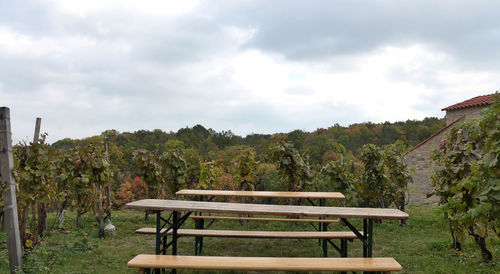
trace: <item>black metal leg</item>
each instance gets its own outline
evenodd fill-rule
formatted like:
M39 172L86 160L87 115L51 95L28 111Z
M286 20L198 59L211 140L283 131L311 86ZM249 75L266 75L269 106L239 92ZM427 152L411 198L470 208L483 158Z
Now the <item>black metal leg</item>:
M364 219L363 222L363 231L365 238L366 243L363 247L363 253L364 257L372 257L372 253L373 235L373 221L372 219L366 220L368 219ZM371 272L363 272L366 273L373 273Z
M322 245L323 255L325 257L327 257L327 246L326 239L321 240L320 238L318 241L318 243L321 247ZM319 222L321 223L318 223L318 230L319 232L323 231L327 231L325 229L324 223ZM324 206L325 200L323 199L319 199L319 206ZM320 220L325 219L324 217L319 217ZM310 203L314 205L314 204L311 200Z
M172 246L172 255L177 255L177 239L178 239L177 235L177 231L180 225L179 222L178 217L178 213L177 211L173 211L173 217L172 224L173 222L172 228L173 226L172 237L173 238L172 241L173 241ZM172 269L171 273L175 274L176 273L176 269Z
M363 257L371 257L372 253L373 228L373 220L369 219L364 219L363 222L363 234L362 234L346 219L341 217L341 221L347 226L348 226L351 231L354 232L357 237L363 244Z
M161 211L157 211L156 214L156 247L155 254L165 254L165 249L163 248L166 244L166 235L162 236L161 231L162 227L161 223L162 223ZM153 272L159 274L163 272L161 269L154 269ZM146 270L146 273L150 273L150 269Z
M322 241L323 251L323 257L328 257L328 250L327 239L323 239ZM327 230L327 223L323 223L322 225L323 227L323 231L326 232Z
M363 219L363 235L364 239L367 239L367 219ZM367 244L364 244L363 247L363 257L367 257Z
M175 211L172 213L168 219L162 218L160 211L156 211L157 218L156 225L156 243L155 254L166 254L168 247L172 246L172 255L177 255L177 241L179 237L178 234L178 230L182 225L188 218L192 212L188 212L181 217L179 216L179 212ZM156 273L165 273L165 269L154 269L153 272ZM167 235L171 233L172 235L172 239L169 243L167 240ZM162 233L162 231L167 224L169 225ZM171 272L175 273L175 269ZM170 220L172 217L172 221Z
M200 255L201 255L203 248L203 242L204 238L203 237L199 237L199 248L198 246L199 250L198 251ZM199 220L201 221L200 227L202 228L200 229L204 229L204 219Z
M367 257L372 257L372 253L373 237L373 221L374 220L370 219L368 221L368 229L367 250Z
M166 234L163 238L163 246L166 246L167 244L167 236ZM166 249L163 249L161 253L164 255L166 255Z
M341 257L347 257L348 248L347 245L347 239L341 239L341 250L342 252Z
M195 238L195 255L201 255L202 248L203 242L203 237L197 236ZM195 222L195 229L204 229L204 220L202 219L197 219Z
M155 254L160 254L161 252L161 227L162 229L161 220L161 213L162 212L158 211L156 213L156 245Z
M173 239L172 250L172 255L177 255L177 241L178 237L177 234L179 226L178 213L177 211L173 211L173 221L172 219L173 225L173 230L172 235Z

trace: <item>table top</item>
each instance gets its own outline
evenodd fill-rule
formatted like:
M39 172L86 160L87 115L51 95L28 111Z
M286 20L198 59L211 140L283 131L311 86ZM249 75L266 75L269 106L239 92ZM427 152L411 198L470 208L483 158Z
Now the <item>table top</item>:
M306 199L304 198L327 199L344 199L345 197L342 193L338 192L294 192L272 191L240 191L218 190L209 190L187 189L183 189L176 192L176 195L208 196L220 196L243 197L257 197L280 198L299 198Z
M243 214L269 215L280 216L309 217L353 218L368 219L393 219L397 220L410 218L408 214L397 209L383 208L364 208L342 207L329 207L307 206L255 204L233 203L210 202L175 200L147 199L127 203L125 208L146 210L167 211L209 212L214 213Z

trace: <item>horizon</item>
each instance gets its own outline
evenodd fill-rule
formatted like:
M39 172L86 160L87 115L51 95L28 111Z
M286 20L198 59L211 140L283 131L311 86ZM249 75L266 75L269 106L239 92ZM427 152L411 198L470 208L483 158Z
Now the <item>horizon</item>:
M159 130L167 134L176 134L179 130L184 129L191 129L197 126L201 126L205 129L210 131L211 130L218 133L223 132L230 132L236 136L243 138L253 135L268 135L270 136L282 134L288 134L293 131L297 130L301 130L305 133L312 133L321 129L327 129L331 127L335 127L338 123L325 127L321 127L314 130L307 131L302 129L294 129L290 131L286 132L262 133L254 132L244 135L236 134L230 129L215 130L211 128L206 127L200 124L189 126L182 127L174 131L166 131L162 129L157 128L153 129L139 129L132 131L119 131L115 129L107 129L103 131L98 134L75 139L73 138L65 137L48 144L53 144L59 141L67 139L74 140L82 140L93 137L102 135L103 132L115 130L119 134L134 134L140 131L144 131L151 132ZM338 125L344 128L348 128L355 125L370 124L383 124L388 123L393 124L400 123L404 123L408 121L422 121L426 119L436 119L441 120L445 118L431 117L426 117L423 119L408 119L404 121L399 121L391 122L387 121L374 123L369 121L353 123L348 125ZM40 132L47 133L42 131Z

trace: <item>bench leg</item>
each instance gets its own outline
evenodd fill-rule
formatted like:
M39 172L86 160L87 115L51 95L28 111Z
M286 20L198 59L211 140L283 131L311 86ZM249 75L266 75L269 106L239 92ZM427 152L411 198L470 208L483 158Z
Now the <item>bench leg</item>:
M328 245L327 239L323 239L322 241L323 257L328 257L328 247L327 243ZM323 231L326 232L327 230L327 223L322 223L324 224L319 224L323 226Z
M178 213L180 212L174 211L172 213L173 218L172 220L173 228L172 235L173 239L172 248L172 255L177 255L177 240L178 238L177 231L180 226L179 222ZM176 269L172 269L171 273L176 274Z
M363 235L365 239L367 245L363 245L363 257L372 257L373 234L373 220L371 219L363 219Z
M195 256L201 255L203 243L203 237L196 236L195 239ZM195 220L195 229L204 229L204 220L202 219L199 219ZM199 196L199 200L202 201L203 201L203 196ZM208 200L209 201L215 197L213 196L214 197L209 197ZM196 213L197 215L202 216L202 213Z
M363 219L363 235L366 240L367 238L367 219ZM367 257L367 246L365 245L363 245L363 257Z
M201 255L202 250L203 246L203 237L197 236L195 238L195 255ZM195 229L204 229L204 220L202 219L197 219L195 222Z
M372 257L372 253L373 237L373 221L374 220L370 219L368 221L368 226L367 231L368 229L367 248L367 257Z

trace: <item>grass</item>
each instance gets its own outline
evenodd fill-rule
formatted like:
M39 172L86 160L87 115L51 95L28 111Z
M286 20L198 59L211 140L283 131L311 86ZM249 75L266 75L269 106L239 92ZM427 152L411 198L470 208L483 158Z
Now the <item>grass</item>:
M68 212L64 229L51 230L43 237L41 244L31 251L27 252L24 258L24 270L28 273L137 273L137 269L128 269L125 263L139 253L154 253L154 235L135 235L135 229L148 226L153 228L156 223L152 215L148 221L144 221L144 213L139 211L122 210L114 212L113 223L117 228L115 237L104 239L97 238L97 224L91 216L83 216L83 228L75 228L75 213ZM500 273L500 263L485 264L481 263L481 253L471 239L464 243L462 252L458 252L450 248L451 241L446 221L433 206L411 206L407 209L410 216L407 226L401 227L397 221L387 221L374 225L374 257L394 257L403 267L403 273ZM320 257L322 253L317 240L284 240L250 239L205 238L203 255ZM215 229L254 230L309 230L313 228L308 224L281 222L247 222L242 225L236 221L218 221L211 228ZM5 233L0 233L0 273L8 273L8 262ZM179 254L194 255L194 238L181 238L179 242ZM488 242L488 247L493 253L493 262L500 262L500 240L496 239ZM349 244L349 257L362 256L361 243L356 240ZM340 224L332 224L329 230L347 230ZM328 255L338 257L337 252L330 247ZM179 273L208 273L203 271L179 271ZM189 220L184 227L191 228L195 226ZM360 220L352 222L360 228Z

